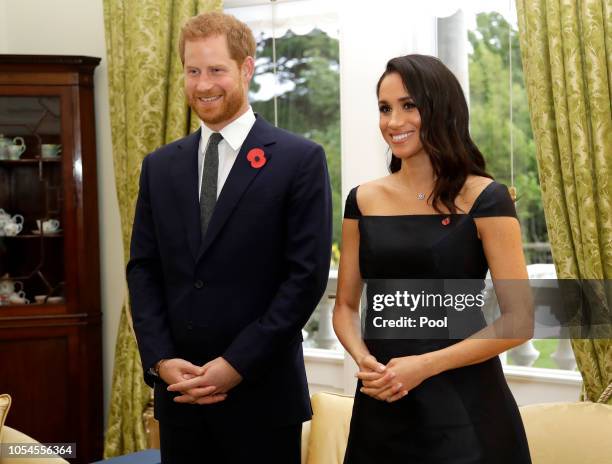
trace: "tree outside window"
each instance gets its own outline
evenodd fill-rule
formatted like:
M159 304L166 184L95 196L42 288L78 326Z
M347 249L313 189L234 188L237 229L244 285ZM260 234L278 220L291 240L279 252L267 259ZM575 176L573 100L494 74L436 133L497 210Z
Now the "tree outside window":
M318 28L305 35L298 35L289 30L283 37L275 39L276 57L276 80L274 76L273 45L271 37L267 37L261 32L257 37L257 54L255 75L251 88L251 103L255 111L271 122L275 121L275 96L276 98L277 121L279 127L304 136L322 145L326 153L331 181L333 208L333 249L332 264L337 266L341 227L342 200L341 195L339 63L339 51L338 40L329 36Z

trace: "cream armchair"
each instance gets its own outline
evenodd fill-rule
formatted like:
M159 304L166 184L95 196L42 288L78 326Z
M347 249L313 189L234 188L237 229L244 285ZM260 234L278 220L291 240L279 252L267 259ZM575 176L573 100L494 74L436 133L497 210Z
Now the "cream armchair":
M0 444L27 444L38 443L37 441L25 434L5 425L4 422L11 404L11 397L5 393L0 396ZM0 454L0 464L70 464L65 460L60 458L46 457L27 458L23 457L4 457Z
M532 405L521 407L520 412L524 422L533 464L601 464L612 463L612 406L583 402L581 403L556 403ZM303 452L302 464L342 464L348 435L353 397L327 393L319 393L312 396L313 418L309 423L304 424L302 448Z

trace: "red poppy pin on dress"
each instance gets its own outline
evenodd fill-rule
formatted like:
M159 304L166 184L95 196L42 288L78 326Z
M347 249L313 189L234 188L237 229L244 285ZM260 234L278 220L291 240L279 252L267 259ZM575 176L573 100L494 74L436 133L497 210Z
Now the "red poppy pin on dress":
M247 155L247 159L250 163L252 168L258 169L264 166L267 161L265 154L263 150L259 148L254 148L249 151Z
M442 225L446 226L450 224L450 222L451 222L449 217L444 218L441 222L442 224Z

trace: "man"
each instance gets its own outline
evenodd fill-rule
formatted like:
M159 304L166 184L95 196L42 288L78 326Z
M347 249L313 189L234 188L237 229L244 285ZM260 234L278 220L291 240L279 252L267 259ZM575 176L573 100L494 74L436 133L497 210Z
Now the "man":
M301 343L301 330L324 292L329 268L331 244L331 197L324 150L314 143L274 127L253 112L247 101L248 87L254 72L255 41L249 28L231 16L213 12L191 18L181 30L180 51L185 73L185 91L190 105L204 123L199 131L150 153L143 162L127 273L136 335L146 380L155 390L155 416L160 422L162 463L300 463L301 424L311 416Z

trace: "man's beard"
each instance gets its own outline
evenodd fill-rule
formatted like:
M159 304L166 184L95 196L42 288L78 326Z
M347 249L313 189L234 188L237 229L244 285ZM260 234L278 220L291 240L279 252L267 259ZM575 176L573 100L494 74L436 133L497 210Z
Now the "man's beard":
M222 107L213 113L201 113L197 105L191 105L198 116L203 122L211 125L215 125L232 119L237 114L244 104L245 97L243 95L240 91L240 86L230 93L223 93L222 97L224 101Z

